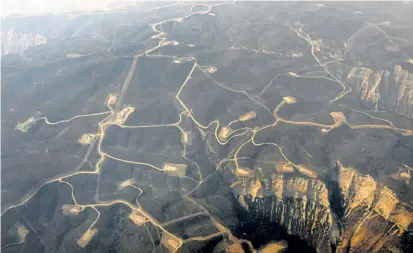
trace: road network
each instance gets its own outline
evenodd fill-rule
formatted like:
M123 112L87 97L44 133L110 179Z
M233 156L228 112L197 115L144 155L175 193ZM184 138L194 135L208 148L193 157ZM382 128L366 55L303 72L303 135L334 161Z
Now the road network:
M78 115L66 120L51 122L45 117L38 118L37 121L42 121L46 124L51 125L66 124L79 118L109 115L99 122L98 131L85 156L82 163L73 172L50 179L19 203L8 207L0 214L3 215L10 210L24 205L45 185L56 182L64 184L70 187L74 205L83 210L89 208L94 210L97 214L95 219L89 227L88 231L94 228L100 217L100 212L98 208L102 208L118 204L124 205L143 216L163 233L167 234L177 242L176 253L186 242L208 240L214 237L223 235L228 245L245 243L249 245L250 249L255 252L251 242L238 238L203 206L191 197L192 193L200 187L206 180L212 176L215 172L203 177L199 165L186 156L187 147L184 143L183 158L198 167L199 180L188 177L185 178L195 181L197 185L187 193L183 194L183 198L194 204L202 211L162 223L156 219L139 205L139 196L144 192L141 188L131 182L126 186L135 188L139 193L135 204L124 200L100 201L98 188L95 197L95 203L83 205L78 203L75 197L73 185L66 180L71 177L77 175L97 175L99 180L101 167L107 157L120 162L145 166L161 171L157 166L143 162L125 160L114 156L102 150L102 144L108 127L114 125L123 128L137 129L142 128L150 128L173 127L185 134L184 130L180 125L184 117L192 121L199 130L205 131L214 127L213 131L216 141L221 145L226 145L231 139L244 136L243 142L230 152L228 156L217 164L216 169L218 171L224 162L233 161L237 169L241 168L238 161L249 157L239 157L240 152L245 145L252 144L256 146L269 145L276 146L285 160L290 164L296 166L284 153L282 147L275 143L258 143L255 138L256 134L268 128L276 127L279 122L294 125L301 125L319 128L321 132L327 132L344 124L353 129L360 129L375 128L398 132L404 135L413 135L412 129L400 129L388 120L376 117L364 112L349 108L354 111L382 121L388 124L352 125L347 122L342 112L331 113L334 123L330 125L313 122L301 122L284 119L278 115L278 111L283 107L295 102L294 97L286 98L273 109L269 108L261 102L260 98L268 89L278 77L284 75L293 78L323 78L339 84L343 90L329 103L335 103L347 94L351 91L350 87L329 69L329 65L334 62L342 61L345 56L345 52L341 58L328 62L323 63L318 57L316 52L321 50L316 42L307 34L302 29L304 25L298 28L289 28L301 39L307 42L311 47L311 54L316 62L323 68L327 76L304 76L293 73L278 73L258 96L254 96L243 90L236 90L226 86L214 80L212 74L216 68L209 66L200 66L195 57L182 57L166 55L155 55L150 53L166 45L171 46L177 43L168 43L168 34L160 29L163 24L171 22L183 22L188 18L195 15L205 15L211 12L212 8L225 4L234 4L231 3L208 4L193 4L189 13L181 17L177 17L161 21L150 26L155 34L153 38L161 40L156 46L134 56L128 73L123 84L115 105L107 105L109 110L99 113ZM167 124L153 125L132 126L116 123L116 117L123 106L124 98L136 69L138 59L142 56L156 58L164 57L173 59L177 62L192 62L192 68L174 97L182 109L177 122ZM181 98L181 94L196 69L200 70L215 84L231 92L242 94L257 105L265 110L274 121L270 124L260 127L250 128L246 127L233 130L227 134L228 138L224 141L219 136L219 127L224 127L218 119L212 121L205 125L201 124L190 108ZM168 231L166 227L172 223L195 217L196 216L207 216L217 229L219 231L203 237L194 237L183 239ZM97 142L97 151L100 157L93 171L80 171L81 166L87 159L95 145ZM244 46L237 47L233 45L231 50L248 50ZM155 245L152 236L146 226L145 227L153 244L153 253L155 250ZM206 7L206 10L192 11L194 6ZM171 5L154 8L148 11L171 7ZM249 50L258 53L262 54L263 50ZM228 126L236 123L239 119L234 119Z

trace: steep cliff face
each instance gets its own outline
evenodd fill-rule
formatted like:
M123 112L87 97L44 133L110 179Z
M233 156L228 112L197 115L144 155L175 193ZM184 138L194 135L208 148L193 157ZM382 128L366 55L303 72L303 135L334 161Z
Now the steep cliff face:
M30 47L43 44L47 42L47 39L43 35L30 33L16 33L14 29L11 29L6 32L2 34L2 53L3 55L13 53L21 53L28 49Z
M353 67L347 77L348 83L354 90L358 92L362 101L369 107L376 110L380 110L393 111L401 115L411 118L413 118L413 73L411 73L400 65L395 65L393 69L378 70L374 70L367 68L357 68Z
M370 176L361 175L355 170L351 168L346 168L339 164L339 182L340 190L344 200L345 213L342 220L344 229L339 244L339 252L344 252L348 249L352 252L377 252L381 250L392 251L393 247L398 246L401 234L408 229L409 224L413 222L413 213L409 208L399 201L395 194L385 186L380 185Z
M411 210L398 200L395 194L384 186L380 185L370 176L362 175L352 168L345 168L338 162L337 189L328 189L325 183L318 179L312 179L297 177L290 177L277 173L273 173L271 184L265 180L240 178L231 186L238 197L239 201L251 214L263 216L284 227L288 233L300 237L319 252L333 252L333 248L338 252L369 252L390 251L400 247L401 234L408 230L408 226L413 222L413 214ZM337 202L333 203L332 191L338 191L342 214L337 213ZM256 181L262 181L259 185Z
M310 245L320 252L330 252L331 248L330 246L331 242L336 240L336 236L338 232L328 198L328 192L324 183L319 180L294 177L288 178L281 174L273 173L271 183L259 183L260 187L257 191L257 180L250 181L241 179L241 183L233 187L235 191L240 192L239 201L249 212L267 217L273 222L279 224L285 228L289 234L295 235L306 241Z

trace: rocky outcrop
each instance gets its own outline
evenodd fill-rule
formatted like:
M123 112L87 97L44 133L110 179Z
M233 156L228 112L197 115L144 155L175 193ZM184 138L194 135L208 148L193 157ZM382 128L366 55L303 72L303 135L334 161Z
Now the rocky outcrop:
M14 53L21 53L28 49L29 48L34 46L43 44L47 42L47 40L45 36L39 34L27 33L16 33L14 29L10 29L7 33L2 33L2 55L4 55Z
M380 185L369 175L362 175L352 168L346 168L339 163L339 185L344 201L345 214L342 220L344 229L338 247L338 252L345 252L349 249L350 252L377 252L382 250L391 251L393 247L397 248L402 233L408 230L408 226L413 222L413 213L409 208L399 201L395 194L391 190L384 186Z
M359 68L353 67L347 77L348 83L353 89L359 93L360 98L364 103L364 104L372 109L377 110L393 111L401 115L411 118L413 118L413 73L411 73L401 65L395 65L393 69L375 70L363 67Z
M249 212L267 217L272 221L283 226L289 234L295 235L306 241L310 245L320 252L329 252L331 242L336 240L335 238L338 233L328 199L328 192L324 183L316 179L308 179L297 177L290 177L288 178L281 174L275 173L272 176L271 184L266 180L258 184L256 179L251 181L240 179L241 183L233 186L234 191L239 192L239 201ZM257 191L257 184L260 188Z
M288 233L300 237L319 252L369 252L389 251L400 247L401 236L413 221L413 211L399 201L396 195L388 188L378 183L369 175L361 175L356 169L343 167L340 162L337 162L336 188L328 188L322 180L318 179L305 178L276 173L272 174L271 183L265 179L238 178L231 186L241 205L252 214L266 217L285 228ZM336 206L337 202L332 199L340 195L340 208ZM337 213L337 209L342 209L344 213ZM338 191L335 196L331 191Z

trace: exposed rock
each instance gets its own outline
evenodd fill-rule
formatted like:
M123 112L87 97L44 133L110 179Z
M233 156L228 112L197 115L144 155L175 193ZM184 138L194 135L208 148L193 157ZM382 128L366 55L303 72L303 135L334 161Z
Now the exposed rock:
M376 252L385 248L389 249L393 245L397 245L403 232L407 230L409 225L413 220L413 212L407 210L408 207L404 206L390 189L375 182L371 176L366 176L360 175L354 168L346 168L339 163L339 184L344 200L345 215L343 219L344 232L340 239L341 241L338 248L338 252L344 252L348 249L352 252Z
M353 67L347 77L350 86L359 93L361 99L366 105L372 109L379 110L393 111L401 115L411 118L413 118L413 73L410 73L400 65L395 65L393 69L378 70L374 70L362 67L360 68Z
M249 212L253 212L258 215L269 217L272 222L275 222L285 227L288 233L299 236L316 249L321 252L328 252L330 248L330 244L331 236L335 227L329 205L327 188L324 183L319 180L296 177L286 178L281 174L275 173L272 177L272 184L269 191L261 190L266 197L260 197L251 193L256 193L257 180L254 180L250 183L236 185L245 189L236 189L246 194L239 196L239 200L242 206L246 205Z
M338 190L342 198L343 217L334 213L330 203L331 194L323 181L319 179L293 177L279 173L272 174L272 183L269 188L264 188L258 179L248 178L242 178L231 186L238 195L238 200L245 209L255 215L266 217L285 228L288 233L300 237L319 252L333 252L331 245L336 245L336 252L368 252L389 251L393 248L399 248L401 237L413 220L413 212L407 206L400 202L396 195L388 188L379 184L370 175L363 175L353 168L347 168L337 161L338 179Z
M14 29L10 29L7 33L2 33L2 54L4 55L14 53L22 53L29 48L35 46L47 43L47 38L44 36L40 34L26 33L16 33Z

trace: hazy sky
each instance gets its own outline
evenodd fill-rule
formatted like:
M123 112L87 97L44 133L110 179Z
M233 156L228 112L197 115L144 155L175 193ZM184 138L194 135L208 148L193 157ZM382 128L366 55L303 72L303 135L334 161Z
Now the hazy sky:
M25 15L35 15L44 13L48 12L59 13L66 13L72 11L82 11L95 10L110 9L118 7L123 7L133 3L138 0L1 0L1 16L3 17L8 15L12 13L17 13Z

